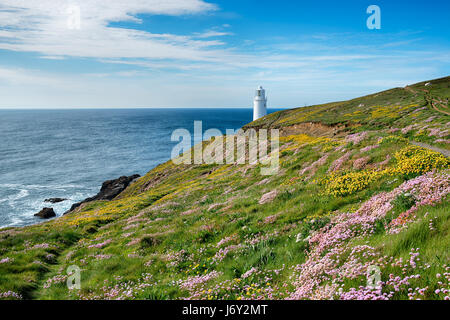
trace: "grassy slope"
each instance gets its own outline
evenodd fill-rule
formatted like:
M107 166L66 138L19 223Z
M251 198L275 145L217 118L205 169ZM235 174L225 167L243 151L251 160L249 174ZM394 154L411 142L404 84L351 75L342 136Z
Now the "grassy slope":
M444 153L449 150L449 116L442 111L448 110L450 77L435 80L427 87L420 83L407 88L398 88L348 101L281 111L249 124L247 128L281 128L281 169L277 175L265 177L260 174L260 165L185 165L181 167L168 162L157 167L131 186L114 201L93 203L78 212L35 226L0 230L0 298L14 298L14 294L33 299L122 298L159 299L194 298L213 299L278 298L372 298L382 296L393 299L443 299L447 296L449 264L448 161L442 154L414 147L411 142L419 142ZM366 284L366 271L371 264L381 268L382 291L359 289ZM66 270L71 264L81 267L82 290L68 291L65 285ZM392 196L388 193L414 178L418 179L416 189L403 189ZM276 198L264 204L258 204L263 194L277 190ZM416 178L435 168L433 179ZM382 199L365 211L364 202ZM383 204L389 204L387 209L373 219ZM420 262L415 257L414 248L420 248ZM433 108L431 101L439 101L439 111ZM352 213L356 220L351 223L347 213ZM390 273L398 278L389 282ZM395 153L407 149L403 156ZM351 234L338 233L349 229ZM367 146L376 146L365 152Z

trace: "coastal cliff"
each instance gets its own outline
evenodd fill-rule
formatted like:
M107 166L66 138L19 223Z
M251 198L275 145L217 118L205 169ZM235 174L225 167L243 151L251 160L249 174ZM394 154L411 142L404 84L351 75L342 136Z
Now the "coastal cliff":
M123 176L119 178L103 182L102 186L98 194L92 197L87 198L80 202L73 204L70 209L66 212L64 214L70 213L77 209L80 210L84 206L89 203L94 201L107 200L112 200L128 187L128 186L141 176L136 174L131 176Z
M104 192L80 205L76 205L64 216L38 225L0 230L0 299L358 299L449 299L450 258L449 169L450 118L449 114L450 76L386 91L351 100L276 112L247 125L243 129L280 129L279 169L275 175L261 176L261 164L175 164L171 161L160 165L142 177L125 177L118 188L105 186ZM66 284L68 266L78 266L81 271L81 289L68 290Z

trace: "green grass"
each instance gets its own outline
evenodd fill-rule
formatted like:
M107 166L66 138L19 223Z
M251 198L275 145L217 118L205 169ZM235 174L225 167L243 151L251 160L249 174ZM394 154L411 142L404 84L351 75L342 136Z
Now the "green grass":
M341 166L340 173L391 168L398 166L393 154L409 145L409 141L420 141L449 151L448 145L436 141L438 137L429 136L429 127L445 131L449 117L427 107L425 93L419 92L424 83L411 86L418 94L398 88L352 100L277 112L250 124L246 127L273 127L282 129L282 136L306 134L312 136L306 145L290 145L288 150L281 152L280 170L277 175L265 177L260 174L260 165L187 165L177 166L170 162L160 165L133 184L113 201L99 201L91 203L78 212L34 226L0 230L0 260L8 258L13 260L0 264L0 293L10 290L32 299L126 298L133 299L174 299L190 297L210 299L265 298L284 298L295 292L296 268L307 262L315 248L305 239L333 225L334 218L348 212L355 212L366 201L378 194L391 191L414 176L401 174L385 175L361 190L340 198L327 194L321 181L329 175L329 166L345 153L335 148L342 145L352 156ZM444 296L430 293L439 287L436 273L446 273L442 266L449 263L449 220L448 199L435 206L426 205L419 208L413 221L398 234L387 234L386 225L416 204L413 195L401 194L392 201L392 210L376 223L375 232L362 238L349 239L348 246L369 245L375 247L379 256L408 259L412 248L420 248L422 262L430 264L430 268L413 270L421 275L412 282L421 288L429 285L425 299L440 299ZM54 276L64 276L68 267L77 264L81 269L81 290L68 290L64 280L46 285ZM432 80L432 96L448 98L450 78ZM219 273L190 291L180 285L192 278L213 273ZM366 279L360 276L353 279L347 277L343 283L344 291L364 285ZM367 138L356 144L345 140L347 134L367 131ZM274 200L262 205L258 203L263 194L276 189L278 193ZM302 175L300 171L327 154L325 163ZM399 274L399 268L387 266L382 270L382 279L386 281L390 273ZM354 169L353 162L362 157L369 157L366 168ZM395 292L394 299L408 299L407 292ZM432 217L435 230L430 230L428 218L424 218L426 211ZM246 278L241 277L254 267L258 271ZM330 281L324 280L319 287L324 292ZM343 252L340 263L344 264L350 252ZM413 124L417 126L403 134L401 129ZM364 152L360 149L374 145L379 147ZM440 167L440 173L445 173L448 169ZM449 139L448 134L439 138Z

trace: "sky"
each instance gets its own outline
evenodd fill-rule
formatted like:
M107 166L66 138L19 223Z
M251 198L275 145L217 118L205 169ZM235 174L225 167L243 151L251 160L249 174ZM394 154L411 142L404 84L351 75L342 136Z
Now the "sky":
M395 87L450 75L450 1L384 0L313 1L289 0L107 0L0 0L0 108L118 108L165 107L214 108L251 107L255 88L261 84L268 92L268 108L289 108L349 99ZM370 5L379 6L379 19L373 21L375 11L367 11ZM373 28L375 22L379 22L379 28Z

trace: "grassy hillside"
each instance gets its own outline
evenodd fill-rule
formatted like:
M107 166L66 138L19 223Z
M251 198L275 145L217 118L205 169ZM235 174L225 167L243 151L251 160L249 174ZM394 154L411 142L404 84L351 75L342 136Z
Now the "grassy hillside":
M7 299L365 299L448 299L450 272L449 158L450 118L449 114L450 76L404 88L398 88L347 101L281 111L249 124L245 128L280 128L280 169L277 175L264 176L260 174L261 165L175 165L171 161L159 166L130 186L114 200L93 202L66 216L34 226L0 230L0 298ZM67 268L73 265L81 267L81 290L67 290ZM377 267L381 276L378 288L367 287L367 274L376 274Z

